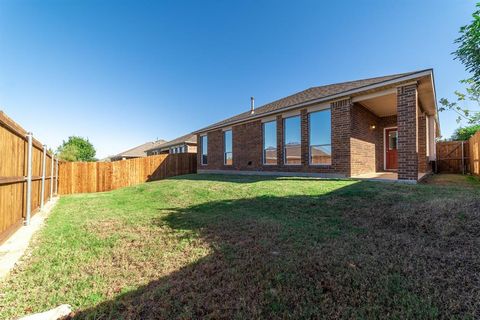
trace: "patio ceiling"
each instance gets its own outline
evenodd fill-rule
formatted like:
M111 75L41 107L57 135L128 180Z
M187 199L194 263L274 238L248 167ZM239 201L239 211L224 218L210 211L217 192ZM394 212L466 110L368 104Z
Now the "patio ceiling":
M361 101L360 104L361 104L376 115L380 117L384 117L394 115L397 113L397 108L396 93L392 93Z
M384 117L397 114L397 96L396 87L390 87L383 90L372 93L360 95L353 98L353 101L361 104L379 117ZM436 115L436 109L435 94L431 74L418 79L416 81L418 85L418 97L421 110L429 115Z

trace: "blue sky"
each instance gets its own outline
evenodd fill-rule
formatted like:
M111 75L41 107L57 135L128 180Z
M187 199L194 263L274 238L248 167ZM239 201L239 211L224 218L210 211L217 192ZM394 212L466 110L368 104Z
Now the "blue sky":
M438 98L451 97L454 90L462 88L457 81L467 77L462 65L451 57L459 27L469 22L474 8L474 1L435 0L373 1L103 1L0 0L0 108L26 129L32 131L36 138L52 147L56 147L70 135L87 136L97 149L97 157L103 157L156 138L171 139L248 109L251 95L255 96L258 106L312 86L434 67ZM442 113L440 117L443 136L448 137L457 126L454 113Z

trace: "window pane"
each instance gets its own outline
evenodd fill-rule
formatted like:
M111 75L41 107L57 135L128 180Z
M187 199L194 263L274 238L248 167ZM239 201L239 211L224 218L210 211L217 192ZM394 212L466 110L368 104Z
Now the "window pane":
M208 140L207 136L202 136L201 142L202 154L203 155L207 155L208 145Z
M389 134L389 150L392 150L397 149L397 131L390 131Z
M267 122L263 124L263 158L264 164L275 165L277 164L277 142L276 125L276 121L270 121L272 122Z
M230 165L233 163L232 142L232 131L230 130L226 131L224 131L224 164L226 165Z
M331 120L330 109L314 112L309 114L309 121L310 134L309 138L310 146L317 145L331 145Z
M299 115L294 117L286 118L284 121L284 132L285 140L284 144L285 152L285 164L301 164L301 140L300 119Z
M232 152L232 131L230 130L224 132L225 150L225 152Z
M201 161L202 164L207 164L208 156L207 158L208 152L208 138L206 135L201 137L201 156L202 154Z
M294 144L296 145L291 144L291 145L285 147L285 158L286 164L293 164L298 165L296 164L301 164L301 148L300 144Z
M231 152L226 152L225 155L225 164L228 165L232 165L233 163L233 153Z
M294 117L286 118L284 124L285 122L285 144L286 146L292 144L300 144L301 140L300 133L300 119L299 115Z
M311 146L310 149L310 163L316 165L331 165L331 145L324 145L322 146Z

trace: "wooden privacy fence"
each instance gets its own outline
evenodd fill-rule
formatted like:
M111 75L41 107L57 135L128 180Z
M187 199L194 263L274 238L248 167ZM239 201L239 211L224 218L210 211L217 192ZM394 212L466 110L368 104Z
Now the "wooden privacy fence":
M68 194L98 192L108 191L145 182L163 179L174 176L196 172L196 154L188 153L181 154L163 154L159 155L133 159L110 162L61 162L59 168L59 194Z
M45 147L38 141L34 139L32 134L27 132L0 110L0 243L4 242L8 236L18 229L24 222L28 224L29 220L57 191L58 161L55 161L53 155L47 152Z
M437 172L444 173L466 173L470 171L470 157L469 153L470 145L469 141L450 141L446 142L437 142L436 146L437 156Z
M470 150L469 148L470 166L470 172L475 175L480 176L480 131L477 131L469 140Z

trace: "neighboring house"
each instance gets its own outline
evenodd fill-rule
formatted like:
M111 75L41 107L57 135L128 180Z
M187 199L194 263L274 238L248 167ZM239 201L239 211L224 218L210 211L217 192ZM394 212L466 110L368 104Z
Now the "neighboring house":
M198 172L214 172L223 173L238 170L254 173L263 172L277 172L313 175L328 177L357 177L368 176L375 177L385 172L392 179L416 181L431 171L431 161L436 160L435 139L440 133L437 111L433 69L360 80L310 88L255 109L252 101L251 110L219 122L195 132L198 136Z
M167 141L161 139L154 142L148 142L133 148L125 151L113 156L111 156L105 159L107 161L114 161L130 159L144 157L148 156L147 155L146 150L150 148L154 145L158 143L159 144L164 143Z
M146 151L147 155L168 154L168 153L172 154L179 153L197 153L197 142L196 135L192 134L188 134L183 136L182 136L167 142L160 143L156 143L147 150Z

